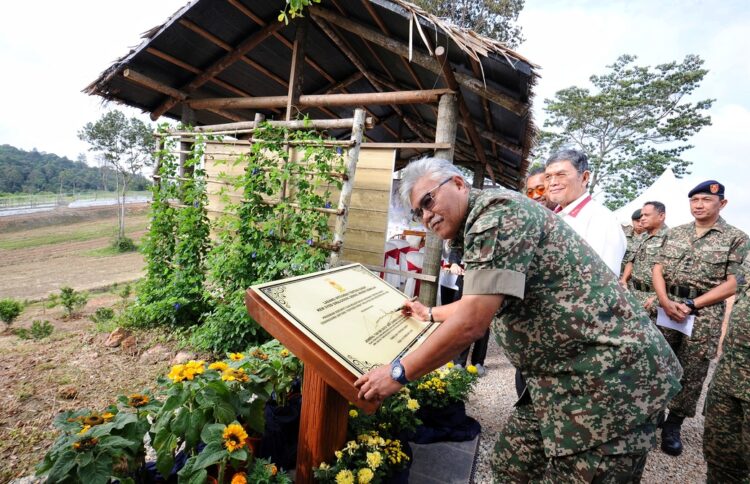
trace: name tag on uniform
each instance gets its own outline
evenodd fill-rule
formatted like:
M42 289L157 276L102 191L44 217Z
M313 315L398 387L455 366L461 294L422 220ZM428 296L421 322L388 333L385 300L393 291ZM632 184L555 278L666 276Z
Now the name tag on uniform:
M660 306L657 310L657 317L656 324L660 326L672 329L680 332L684 334L688 337L690 337L692 333L695 317L695 315L688 315L683 321L673 321Z

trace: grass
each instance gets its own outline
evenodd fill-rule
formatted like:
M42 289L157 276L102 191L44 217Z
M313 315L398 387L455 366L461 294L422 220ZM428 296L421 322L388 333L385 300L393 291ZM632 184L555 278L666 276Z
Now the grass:
M96 257L107 257L120 255L124 253L130 253L128 252L122 252L118 251L114 246L108 245L108 246L100 248L88 250L80 253L85 256ZM129 251L132 252L137 252L137 248L135 251Z
M15 236L10 236L0 239L0 249L9 250L23 249L63 243L84 241L107 237L111 238L115 236L117 231L117 227L100 223L88 223L76 224L70 227L79 226L74 230L64 230L66 231L54 230L46 231L42 234L29 237L22 234ZM148 225L148 220L144 217L139 217L126 222L126 234L131 234L135 232L145 230Z

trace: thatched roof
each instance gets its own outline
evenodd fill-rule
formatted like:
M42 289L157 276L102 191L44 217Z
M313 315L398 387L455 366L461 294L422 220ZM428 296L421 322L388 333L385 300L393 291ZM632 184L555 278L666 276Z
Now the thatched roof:
M465 107L457 135L455 163L473 168L480 162L479 143L485 159L500 184L517 187L525 174L529 150L535 133L530 106L536 66L501 43L437 18L404 0L325 0L304 12L308 20L301 94L354 93L424 90L452 87L459 91ZM170 17L165 23L143 34L144 42L109 67L84 92L142 109L154 118L162 115L181 120L184 103L203 98L288 96L294 38L301 18L282 25L276 20L284 1L220 0L193 0ZM366 105L377 124L366 132L368 140L382 142L410 141L425 142L434 140L437 112L435 104ZM196 109L191 115L196 126L254 119L255 109ZM300 113L315 118L351 117L352 107L307 108ZM448 79L435 53L437 46L442 46L453 74ZM285 109L256 109L268 118L283 119ZM400 164L417 151L401 149Z

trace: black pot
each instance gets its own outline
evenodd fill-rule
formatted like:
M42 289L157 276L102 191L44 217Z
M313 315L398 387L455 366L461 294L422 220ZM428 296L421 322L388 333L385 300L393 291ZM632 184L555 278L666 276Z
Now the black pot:
M464 401L451 403L443 407L435 407L424 405L417 411L417 415L423 423L418 428L412 441L419 444L425 444L444 441L451 441L456 442L472 440L481 432L481 426L476 420L466 414Z
M268 401L265 408L265 430L260 442L258 453L259 457L268 458L278 466L287 470L296 468L296 460L301 408L301 395L294 395L289 397L287 405L279 407L273 399Z

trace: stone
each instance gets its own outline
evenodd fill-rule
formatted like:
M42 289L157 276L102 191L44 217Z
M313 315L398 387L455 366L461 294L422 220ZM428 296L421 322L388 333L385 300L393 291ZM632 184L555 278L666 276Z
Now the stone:
M123 328L119 327L111 332L104 344L107 347L114 348L120 346L124 339L131 335L131 332Z
M134 335L131 335L123 339L121 343L121 347L123 351L127 351L133 353L136 351L136 347L137 343L136 339Z
M182 364L187 362L196 358L196 354L186 351L179 351L171 361L171 365Z
M145 351L141 356L139 360L140 364L147 364L152 365L160 362L169 360L171 353L171 351L163 345L157 344L157 345Z

